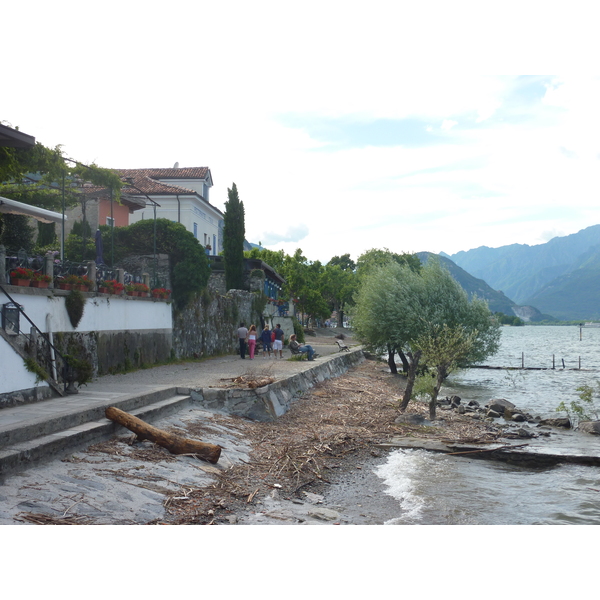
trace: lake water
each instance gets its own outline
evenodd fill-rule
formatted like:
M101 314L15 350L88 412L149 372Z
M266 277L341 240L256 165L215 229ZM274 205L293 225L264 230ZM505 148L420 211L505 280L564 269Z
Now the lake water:
M600 467L565 465L539 470L529 470L495 462L447 456L420 450L398 450L391 453L386 463L375 470L390 494L398 500L398 516L387 523L395 524L600 524ZM560 401L578 400L576 388L584 384L593 385L600 380L600 328L528 326L503 328L501 347L498 354L486 361L485 365L507 367L540 367L548 370L471 369L452 375L440 395L458 395L465 401L473 399L483 404L493 398L505 398L526 412L543 417L564 416L555 410ZM600 438L575 432L555 433L548 442L557 451L591 451L600 455Z

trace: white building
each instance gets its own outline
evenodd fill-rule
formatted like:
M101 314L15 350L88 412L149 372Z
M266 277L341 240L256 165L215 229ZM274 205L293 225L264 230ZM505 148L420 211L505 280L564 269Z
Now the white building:
M153 219L156 211L156 218L163 218L180 223L197 238L200 243L208 249L211 255L219 254L223 249L222 231L223 213L209 202L209 191L213 184L210 168L204 167L180 168L179 167L159 169L118 169L114 170L125 180L131 184L123 187L122 194L146 200L146 207L131 214L129 220L131 224L143 219Z

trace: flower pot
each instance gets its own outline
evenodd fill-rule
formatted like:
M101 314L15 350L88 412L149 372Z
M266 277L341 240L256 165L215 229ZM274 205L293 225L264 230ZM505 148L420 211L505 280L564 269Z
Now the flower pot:
M138 294L138 292L134 291L128 291L125 293L129 296L136 297Z
M59 289L64 290L69 290L73 289L73 285L72 284L64 283L58 283L58 285Z
M21 286L28 287L30 286L31 280L27 279L21 279L11 278L11 285Z
M49 282L31 280L30 287L45 289L49 288Z
M111 294L111 290L108 288L103 287L99 287L98 290L99 293L107 294Z
M87 292L88 290L87 286L86 286L82 284L74 284L71 289L82 292Z

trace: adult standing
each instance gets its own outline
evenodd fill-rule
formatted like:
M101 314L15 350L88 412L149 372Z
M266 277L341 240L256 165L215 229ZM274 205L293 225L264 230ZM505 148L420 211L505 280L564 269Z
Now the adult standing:
M237 335L239 340L239 352L242 359L245 359L246 349L246 339L248 335L248 329L245 327L243 322L241 322L239 327L237 331Z
M249 356L251 360L254 358L256 343L257 334L256 327L253 323L248 332L248 340Z
M263 347L263 358L266 358L266 353L268 353L270 359L271 353L271 333L267 324L265 326L261 334L261 340Z
M282 329L280 324L277 324L274 330L275 338L273 345L274 357L277 358L277 351L279 351L280 359L283 359L283 349L284 333Z

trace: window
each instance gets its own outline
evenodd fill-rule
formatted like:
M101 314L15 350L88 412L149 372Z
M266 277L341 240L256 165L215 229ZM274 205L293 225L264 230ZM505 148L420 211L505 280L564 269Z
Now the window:
M113 227L115 227L115 225L114 218L108 217L106 217L106 225Z
M193 233L195 238L197 239L198 237L198 225L199 224L195 223L193 225Z

